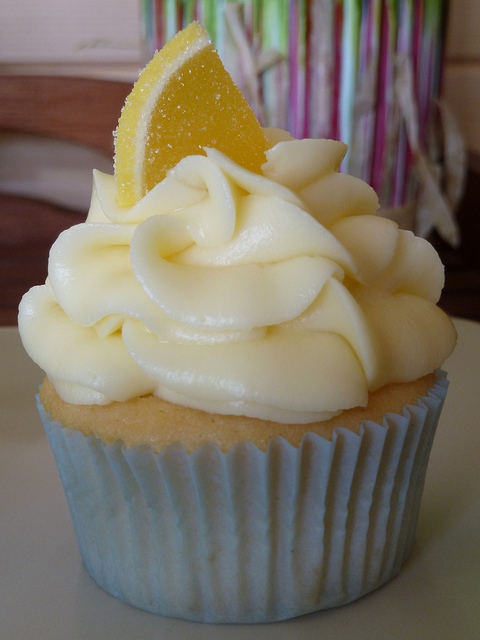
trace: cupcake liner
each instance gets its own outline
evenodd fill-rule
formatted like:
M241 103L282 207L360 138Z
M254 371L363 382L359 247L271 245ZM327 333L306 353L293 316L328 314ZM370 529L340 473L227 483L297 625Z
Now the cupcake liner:
M438 372L435 387L414 406L406 406L401 415L387 414L381 424L365 421L357 434L338 427L330 441L308 432L297 449L279 437L272 440L266 453L249 443L240 443L224 454L214 445L205 445L189 456L181 445L171 445L157 455L146 445L127 449L119 443L107 445L94 436L87 437L52 420L37 399L39 409L64 488L83 561L92 578L106 591L130 604L155 613L197 621L250 623L280 620L347 603L375 589L396 575L411 549L430 449L448 385L444 372Z

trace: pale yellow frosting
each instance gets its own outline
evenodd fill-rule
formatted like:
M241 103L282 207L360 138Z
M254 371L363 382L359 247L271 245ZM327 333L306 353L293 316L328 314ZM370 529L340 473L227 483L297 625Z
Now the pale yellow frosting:
M376 216L377 196L366 183L337 171L347 149L343 143L329 140L291 140L284 132L268 132L275 144L268 152L262 176L247 171L216 150L207 148L206 155L185 157L163 180L132 208L117 207L115 177L95 172L91 207L86 222L63 232L51 248L47 283L29 290L20 304L19 329L27 352L46 372L63 401L75 404L103 404L153 394L175 403L215 413L243 415L286 423L306 423L322 420L347 408L366 405L368 393L390 383L412 381L436 369L453 350L456 337L452 322L436 305L444 282L443 266L430 243L398 228L394 222Z

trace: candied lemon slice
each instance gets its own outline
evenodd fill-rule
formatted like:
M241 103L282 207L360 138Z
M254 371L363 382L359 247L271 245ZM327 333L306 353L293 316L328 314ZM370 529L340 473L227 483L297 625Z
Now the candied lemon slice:
M156 54L140 75L124 105L115 137L115 170L119 206L132 206L163 179L167 171L188 155L204 154L203 147L213 147L225 153L242 166L258 173L262 164L266 161L265 154L268 145L262 129L249 105L225 69L204 28L195 21L181 31Z

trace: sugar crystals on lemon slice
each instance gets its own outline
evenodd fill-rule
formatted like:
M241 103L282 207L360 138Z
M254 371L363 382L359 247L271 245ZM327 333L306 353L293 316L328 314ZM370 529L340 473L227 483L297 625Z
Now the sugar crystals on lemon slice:
M259 174L268 145L260 125L249 105L225 69L204 28L195 22L181 31L156 54L140 75L125 103L119 122L115 139L115 171L119 206L132 206L164 178L167 171L188 155L204 154L203 147L213 147L225 153L239 164Z

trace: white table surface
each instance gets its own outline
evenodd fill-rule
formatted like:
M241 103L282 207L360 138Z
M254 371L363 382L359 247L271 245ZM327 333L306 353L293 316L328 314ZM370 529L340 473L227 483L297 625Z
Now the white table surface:
M455 320L460 337L457 348L445 366L451 382L431 456L414 549L399 576L375 592L349 605L284 622L264 625L205 625L156 616L126 605L101 590L89 577L81 562L63 493L49 447L34 405L34 395L43 375L23 351L16 328L0 328L0 640L142 640L158 638L228 640L247 637L251 640L323 640L352 638L364 640L479 640L480 630L480 324L465 320Z

